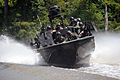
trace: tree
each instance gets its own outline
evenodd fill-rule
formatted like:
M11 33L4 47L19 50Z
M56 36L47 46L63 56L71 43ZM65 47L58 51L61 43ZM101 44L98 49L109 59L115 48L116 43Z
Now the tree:
M5 4L4 9L4 16L5 24L8 28L8 0L4 0L4 6Z
M65 25L69 25L69 19L72 15L75 18L81 18L82 22L83 22L92 26L97 27L97 29L104 30L105 30L104 18L105 16L104 9L105 11L105 3L107 3L107 7L109 30L120 30L120 9L120 0L0 0L0 24L3 26L4 23L3 19L8 21L7 22L9 23L7 29L6 27L0 27L0 31L3 32L7 31L15 37L25 38L28 37L35 36L35 34L39 33L39 30L42 24L46 25L44 26L46 27L50 25L49 19L48 16L48 8L54 5L58 5L60 8L61 6L61 13L63 17ZM58 19L54 19L53 22L55 24L61 21ZM6 5L8 6L5 6Z
M108 31L108 19L107 6L107 2L105 5L105 31Z

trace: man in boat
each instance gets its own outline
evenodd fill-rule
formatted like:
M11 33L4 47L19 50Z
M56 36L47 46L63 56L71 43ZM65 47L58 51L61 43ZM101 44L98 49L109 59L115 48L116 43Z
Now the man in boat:
M52 36L54 41L57 37L57 32L60 32L61 26L60 28L60 23L57 23L56 25L56 29L52 31Z
M63 22L62 24L61 22L61 27L60 31L62 36L65 37L68 31L68 29Z
M92 34L89 28L86 26L81 22L80 22L79 26L80 24L80 37L83 37L92 35Z
M50 45L54 44L53 38L52 35L52 30L51 26L48 26L47 29L46 33L47 37L47 44Z
M59 24L61 23L57 23L56 28L57 29L53 30L53 35L52 33L53 37L53 39L54 41L57 37L57 32L60 32L62 36L66 37L65 36L68 30L64 24L64 23Z
M57 23L56 26L56 32L59 32L62 28L60 23Z
M55 44L61 43L65 41L65 39L61 34L60 32L57 32L57 38L54 40Z
M34 42L35 40L34 44L36 48L40 48L40 40L39 42L38 38L34 38Z
M37 36L39 36L39 40L42 46L42 47L46 47L47 45L47 40L46 29L43 27L42 26L40 34Z
M39 39L35 37L33 41L33 39L30 39L30 46L33 48L40 48L40 43Z
M71 17L70 20L70 26L74 26L74 17Z
M75 32L79 35L80 31L80 28L79 23L77 19L74 19L74 24L73 28Z
M69 41L77 39L77 36L75 35L70 31L68 31L66 35L66 41Z
M81 21L81 19L79 18L77 18L77 22L80 23Z
M53 24L52 20L55 18L57 18L57 17L61 19L61 20L63 24L63 18L60 13L61 11L60 7L56 5L53 6L49 8L49 12L48 16L52 27L53 29Z

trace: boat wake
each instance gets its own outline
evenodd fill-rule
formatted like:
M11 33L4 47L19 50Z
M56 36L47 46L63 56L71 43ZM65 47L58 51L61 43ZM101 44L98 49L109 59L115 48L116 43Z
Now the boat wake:
M120 46L119 48L120 36L119 38L120 34L118 33L98 33L96 34L95 35L95 50L92 54L91 59L90 63L91 62L89 67L83 67L79 69L80 71L94 74L97 74L110 77L120 79Z

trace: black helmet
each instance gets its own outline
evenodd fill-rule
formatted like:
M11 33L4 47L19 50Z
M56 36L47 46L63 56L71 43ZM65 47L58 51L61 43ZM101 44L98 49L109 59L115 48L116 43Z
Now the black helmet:
M77 18L77 21L81 21L81 19L79 18Z
M60 26L65 27L65 24L63 23L60 24L62 25Z
M57 23L56 26L61 26L61 24L59 23Z
M70 29L69 31L68 29L67 33L71 33Z
M57 35L61 35L61 33L59 32L57 32Z
M74 19L74 22L77 22L77 19Z
M74 20L74 17L71 17L70 20Z
M48 26L47 29L52 29L51 26Z
M83 23L81 22L80 21L79 26L83 26Z
M57 30L60 30L60 27L58 26L57 25L55 29Z

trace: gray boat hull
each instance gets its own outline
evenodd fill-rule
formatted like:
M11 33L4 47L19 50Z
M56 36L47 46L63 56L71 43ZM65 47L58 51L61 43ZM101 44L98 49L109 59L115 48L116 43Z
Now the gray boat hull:
M74 40L59 44L56 44L49 47L41 48L37 50L41 55L45 61L46 62L51 65L67 67L77 66L84 65L88 65L89 63L90 56L92 51L94 51L95 45L94 41L94 37L92 36L86 36L88 37L81 38Z

